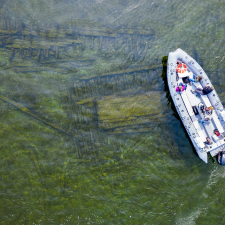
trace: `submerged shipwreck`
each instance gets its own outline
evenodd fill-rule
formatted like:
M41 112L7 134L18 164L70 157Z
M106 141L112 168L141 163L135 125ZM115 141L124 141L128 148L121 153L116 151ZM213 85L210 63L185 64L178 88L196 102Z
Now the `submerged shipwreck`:
M169 53L167 68L167 79L170 92L172 98L176 109L191 140L200 158L206 163L208 162L208 152L214 157L216 157L219 164L225 165L225 111L223 106L207 75L196 61L184 51L178 48L177 50Z

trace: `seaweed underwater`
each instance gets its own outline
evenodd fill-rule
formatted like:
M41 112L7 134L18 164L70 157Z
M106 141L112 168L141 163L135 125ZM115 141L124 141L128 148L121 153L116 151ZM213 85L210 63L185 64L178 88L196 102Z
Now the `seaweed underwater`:
M73 27L54 28L51 25L48 30L44 29L33 30L27 24L1 19L2 49L1 55L3 60L2 69L8 72L7 77L4 73L2 78L4 97L2 94L2 100L14 105L19 109L49 126L75 138L74 140L83 139L79 129L94 129L105 122L97 122L100 115L96 112L98 105L98 98L102 96L108 96L131 89L134 95L133 89L144 86L147 87L150 83L154 86L157 82L148 77L150 71L155 73L158 66L137 68L137 67L129 68L131 55L137 64L142 62L144 54L149 38L151 34L136 30L134 34L129 32L122 34L127 30L118 30L116 34L109 34L104 30L90 30L89 28L78 30ZM127 52L129 53L124 62L116 68L109 68L114 71L107 74L108 69L104 67L104 63L99 67L99 60L96 56L97 52L101 52L104 58L113 48L118 52L113 58L117 58L122 48L123 55ZM127 121L138 117L139 116L127 116ZM89 104L82 104L83 98L88 100ZM104 107L104 102L101 98L100 107ZM104 68L104 74L101 73L98 68ZM114 127L108 129L117 129L114 122ZM81 157L79 149L77 154ZM92 71L90 76L87 72ZM133 67L136 63L131 63ZM59 121L64 121L60 125ZM80 141L83 146L84 141ZM96 58L98 63L95 65Z
M67 220L74 222L86 222L87 208L93 212L88 217L100 224L105 217L112 222L116 222L120 218L125 218L121 208L127 213L131 212L138 217L134 219L137 223L140 219L139 213L146 213L150 210L159 210L162 199L161 193L165 191L165 186L173 189L179 176L184 180L186 174L193 179L200 173L196 168L190 176L189 171L181 170L176 179L163 172L168 169L173 174L174 164L180 166L182 142L178 137L179 130L170 133L174 126L180 126L178 122L170 116L171 112L167 106L161 73L162 65L156 58L149 66L149 59L145 57L147 52L151 47L151 41L154 37L151 31L119 29L113 34L103 28L93 29L88 28L79 30L72 26L68 27L52 26L35 29L26 24L1 19L1 43L0 47L1 67L1 92L0 101L1 124L2 128L0 132L2 153L1 160L2 169L1 188L4 192L1 209L4 221L9 221L13 223L21 223L59 221L63 224ZM147 198L143 197L141 205L148 201L151 194L157 199L146 207L139 206L136 213L136 204L139 200L139 192L147 193ZM165 203L165 210L170 203ZM109 206L105 208L105 200Z

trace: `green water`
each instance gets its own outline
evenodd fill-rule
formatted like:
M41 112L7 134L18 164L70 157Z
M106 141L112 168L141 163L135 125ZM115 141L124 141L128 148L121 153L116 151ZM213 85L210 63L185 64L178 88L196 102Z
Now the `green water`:
M83 1L61 0L39 1L29 0L2 0L0 4L0 160L0 224L189 224L224 224L224 167L218 165L212 157L207 164L199 159L171 103L165 78L166 65L166 57L170 51L181 48L198 61L210 78L222 102L225 103L224 83L225 1L166 1L90 0Z

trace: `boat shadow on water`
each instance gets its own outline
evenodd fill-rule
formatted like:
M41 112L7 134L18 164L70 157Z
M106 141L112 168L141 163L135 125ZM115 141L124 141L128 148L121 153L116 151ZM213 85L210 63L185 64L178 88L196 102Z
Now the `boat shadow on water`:
M198 155L189 136L183 124L181 119L180 118L179 114L177 113L176 108L173 101L171 96L170 93L167 81L167 66L168 56L163 56L162 59L162 72L161 76L164 83L164 91L166 92L167 104L170 105L173 112L172 114L180 123L182 127L185 132L185 135L189 141L190 144L193 152L197 157ZM210 162L215 163L216 159L216 158L214 159L208 152L208 158L212 161Z

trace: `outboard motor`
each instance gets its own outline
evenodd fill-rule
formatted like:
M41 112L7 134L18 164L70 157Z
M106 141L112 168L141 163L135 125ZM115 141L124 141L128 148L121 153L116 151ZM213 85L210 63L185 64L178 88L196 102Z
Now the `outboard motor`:
M225 166L225 152L219 152L218 157L218 163L221 165Z

